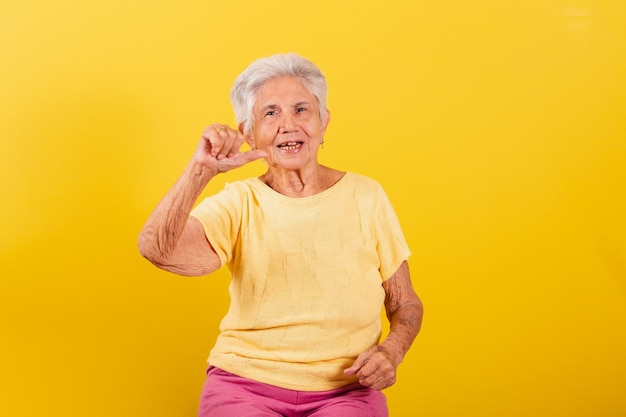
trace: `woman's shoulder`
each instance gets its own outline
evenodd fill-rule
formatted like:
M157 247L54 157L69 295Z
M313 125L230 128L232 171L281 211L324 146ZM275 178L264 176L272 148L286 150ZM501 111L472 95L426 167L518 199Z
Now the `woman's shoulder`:
M369 190L373 192L379 192L383 191L382 185L376 180L370 177L363 174L357 173L349 170L346 174L347 179L349 179L354 185L364 189Z
M251 177L247 178L241 179L225 182L223 187L223 191L229 192L240 193L249 193L259 189L263 184L261 180L257 177Z
M221 204L236 203L240 203L250 198L251 195L258 193L258 184L259 180L255 178L248 178L237 180L224 182L222 188L214 190L213 193L208 194L203 200L203 202L218 202Z

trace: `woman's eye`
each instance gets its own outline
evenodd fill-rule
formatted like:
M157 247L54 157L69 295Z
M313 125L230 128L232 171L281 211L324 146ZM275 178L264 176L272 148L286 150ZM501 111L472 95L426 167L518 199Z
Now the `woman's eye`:
M306 108L302 107L299 108L298 107L296 111L300 113L301 113L307 110Z
M277 112L275 111L268 111L266 114L266 116L273 116L277 114Z

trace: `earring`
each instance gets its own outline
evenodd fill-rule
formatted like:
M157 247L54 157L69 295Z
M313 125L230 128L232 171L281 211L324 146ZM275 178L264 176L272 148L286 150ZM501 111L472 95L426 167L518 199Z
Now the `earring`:
M324 139L323 137L320 143L322 148L323 150L324 148Z

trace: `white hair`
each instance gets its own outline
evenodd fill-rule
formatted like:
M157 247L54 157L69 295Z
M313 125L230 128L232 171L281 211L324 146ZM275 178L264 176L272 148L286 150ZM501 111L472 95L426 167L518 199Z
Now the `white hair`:
M258 59L249 65L236 79L231 90L230 98L235 113L235 117L238 125L243 125L244 132L248 132L252 129L253 113L253 108L258 90L267 82L278 77L287 76L299 79L317 99L321 120L325 120L327 113L327 85L325 77L319 68L310 61L293 53L278 54Z

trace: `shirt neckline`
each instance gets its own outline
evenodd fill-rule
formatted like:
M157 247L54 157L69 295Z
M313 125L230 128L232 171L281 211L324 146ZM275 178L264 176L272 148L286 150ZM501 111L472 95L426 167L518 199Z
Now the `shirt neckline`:
M348 178L353 174L350 172L345 172L341 178L330 187L314 195L302 197L291 197L278 192L266 184L258 177L249 178L251 185L260 192L280 198L286 201L300 202L309 201L321 198L333 193L338 189L342 187L342 184L348 181Z

